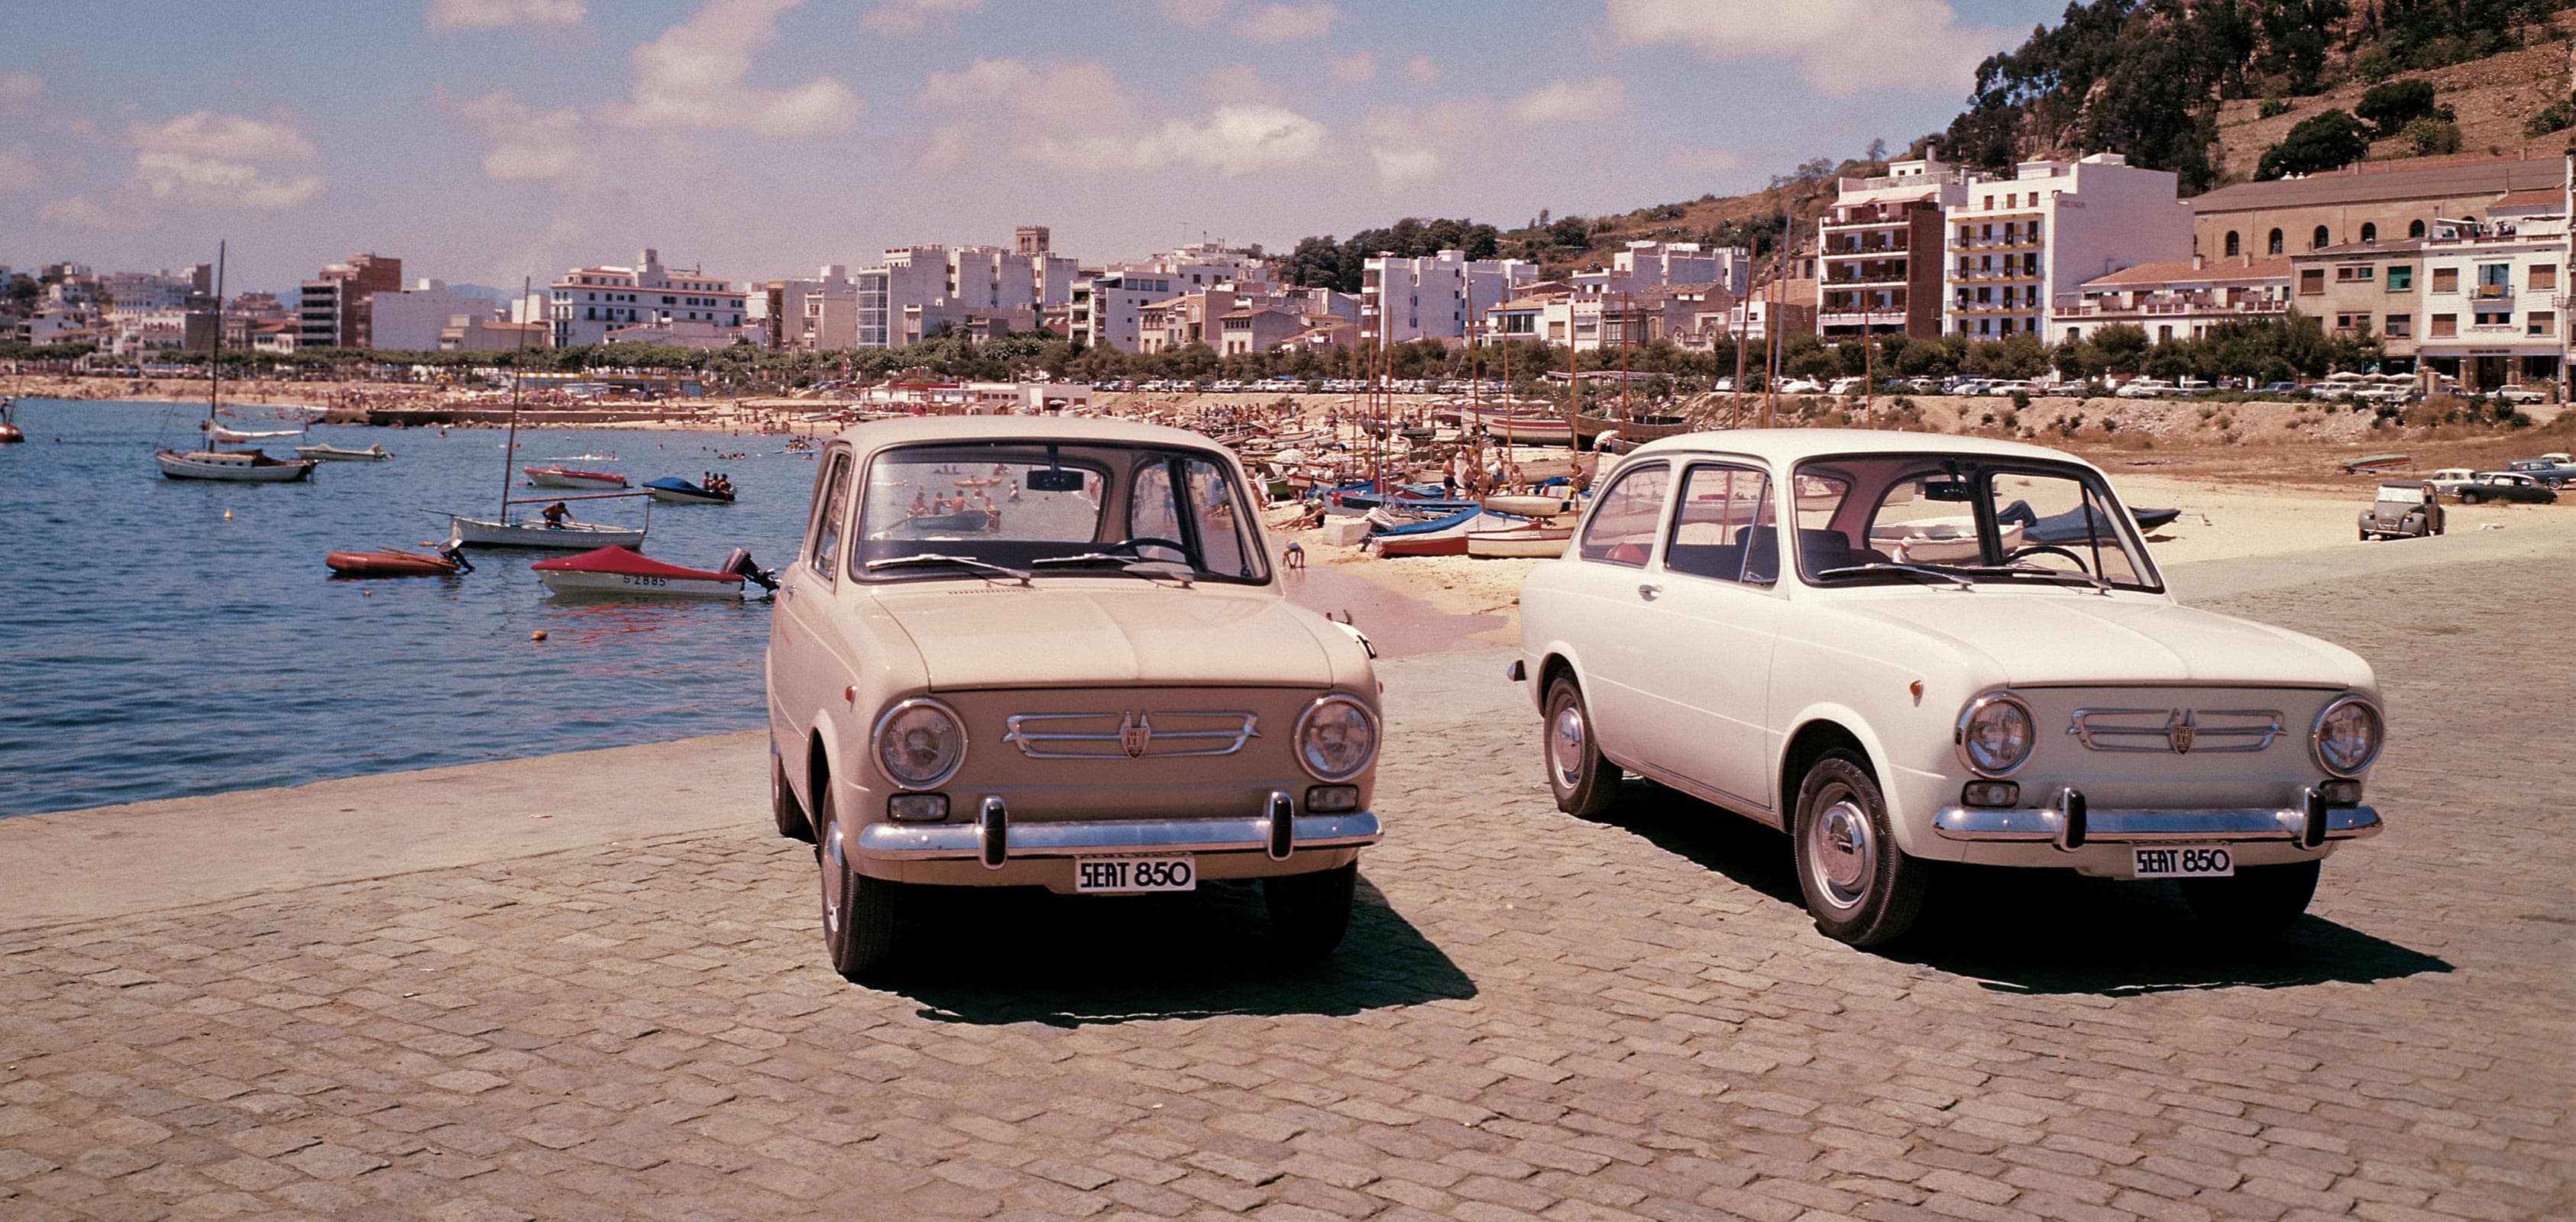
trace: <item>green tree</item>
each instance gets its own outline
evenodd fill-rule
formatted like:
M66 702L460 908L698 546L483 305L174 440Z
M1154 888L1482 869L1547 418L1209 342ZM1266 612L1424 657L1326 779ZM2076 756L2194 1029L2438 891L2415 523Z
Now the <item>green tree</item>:
M2441 155L2459 152L2462 144L2462 136L2456 124L2431 115L2424 115L2409 121L2397 134L2399 142L2411 153L2418 156Z
M2343 110L2329 110L2301 121L2278 143L2266 150L2260 160L2256 177L2266 180L2333 169L2361 159L2368 152L2368 136L2359 120Z
M2414 120L2435 115L2436 93L2431 81L2416 78L2383 83L2370 88L2354 107L2353 114L2365 124L2374 138L2384 138L2396 134Z

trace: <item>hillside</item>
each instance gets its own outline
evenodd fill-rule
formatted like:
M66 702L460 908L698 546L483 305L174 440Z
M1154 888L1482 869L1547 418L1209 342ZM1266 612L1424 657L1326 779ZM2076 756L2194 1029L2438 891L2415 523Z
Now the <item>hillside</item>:
M2422 79L2434 84L2440 103L2453 108L2462 137L2461 153L2558 157L2569 147L2570 133L2563 130L2534 137L2525 134L2526 121L2569 91L2569 41L2559 39L2451 66L2396 74L2389 80ZM2259 117L2263 103L2256 98L2222 102L2218 119L2219 169L2226 178L2251 178L2263 150L2282 139L2297 122L2330 109L2351 111L2375 80L2354 79L2321 94L2289 100L2291 109L2268 118ZM2406 155L2396 139L2376 141L2370 153L2374 160Z

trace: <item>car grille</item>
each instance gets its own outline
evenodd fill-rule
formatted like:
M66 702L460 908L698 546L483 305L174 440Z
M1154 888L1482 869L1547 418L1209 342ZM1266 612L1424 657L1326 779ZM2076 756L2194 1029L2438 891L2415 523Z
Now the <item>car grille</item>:
M2283 714L2280 710L2135 708L2080 708L2074 711L2067 732L2091 750L2108 752L2245 753L2265 751L2284 731Z
M1259 737L1259 715L1246 711L1184 711L1133 709L1097 712L1024 713L1007 717L1004 739L1030 758L1062 759L1172 758L1226 756L1240 752L1250 739Z

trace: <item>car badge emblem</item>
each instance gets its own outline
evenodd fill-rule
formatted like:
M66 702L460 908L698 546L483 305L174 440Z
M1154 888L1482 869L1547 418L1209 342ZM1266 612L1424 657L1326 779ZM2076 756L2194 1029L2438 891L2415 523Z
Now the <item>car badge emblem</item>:
M1130 711L1123 716L1119 732L1119 742L1122 749L1129 758L1141 757L1150 745L1153 734L1149 715Z
M2196 731L2191 715L2188 711L2175 710L2169 719L2167 732L2173 751L2178 755L2187 754L2194 743Z

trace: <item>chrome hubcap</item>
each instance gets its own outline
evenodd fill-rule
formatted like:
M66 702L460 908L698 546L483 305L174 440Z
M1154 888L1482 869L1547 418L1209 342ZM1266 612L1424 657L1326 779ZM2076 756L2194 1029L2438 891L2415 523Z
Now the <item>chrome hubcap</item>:
M1580 784L1583 778L1587 729L1579 705L1569 702L1557 711L1551 723L1549 755L1559 789L1571 789Z
M840 926L840 903L845 859L841 831L835 825L827 838L825 847L819 851L822 905L824 921L827 931L837 934Z
M1807 835L1810 875L1818 891L1836 908L1847 909L1857 906L1866 896L1874 873L1877 851L1874 828L1867 812L1849 797L1841 798L1822 809L1810 820Z

